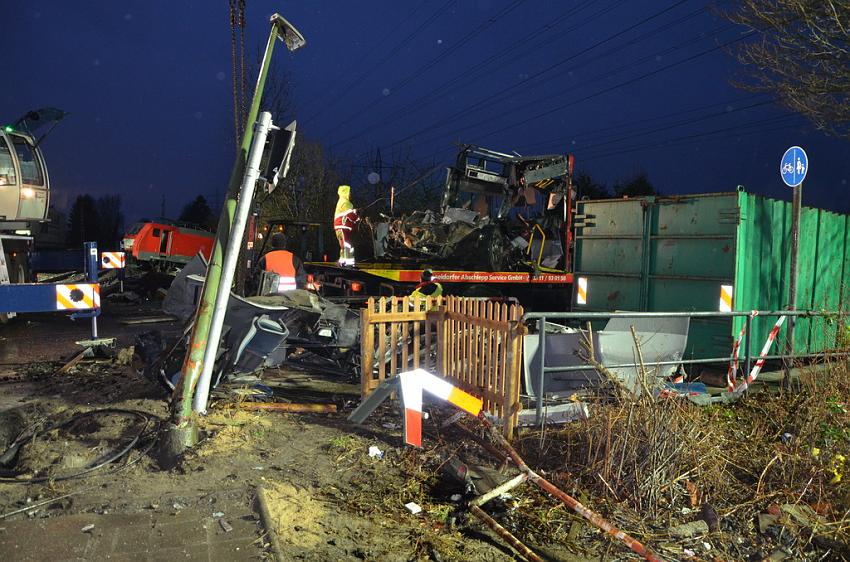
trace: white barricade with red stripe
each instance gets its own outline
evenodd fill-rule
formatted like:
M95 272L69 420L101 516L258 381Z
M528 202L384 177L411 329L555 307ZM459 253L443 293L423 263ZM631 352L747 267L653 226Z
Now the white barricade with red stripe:
M479 414L483 406L482 400L458 388L447 381L428 372L423 369L417 369L398 374L401 388L401 395L405 413L404 420L405 442L416 447L421 447L423 393L427 392L439 399L443 400L475 416Z
M735 392L741 392L747 388L757 377L765 363L768 352L779 332L781 327L787 317L783 315L779 317L777 321L772 329L755 365L748 376L735 390Z
M737 373L739 365L740 346L746 330L746 323L741 329L737 338L734 343L729 368L727 372L727 392L733 392L737 381ZM758 315L758 311L753 310L750 315L750 318L754 318Z

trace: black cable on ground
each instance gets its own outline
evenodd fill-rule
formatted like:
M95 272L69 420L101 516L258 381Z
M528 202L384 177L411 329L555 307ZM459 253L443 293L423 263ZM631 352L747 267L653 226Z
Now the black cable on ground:
M81 477L93 472L126 456L136 446L151 424L152 418L150 414L136 410L113 408L107 408L78 413L62 423L58 423L40 432L35 432L27 436L28 440L40 434L66 427L83 418L106 414L116 414L135 417L142 421L141 429L136 433L127 445L120 449L103 456L92 464L78 472L69 475L47 476L24 479L4 477L0 478L0 482L11 483L30 484L51 481L63 481ZM22 446L22 443L15 442L9 448ZM137 461L132 461L117 470L123 469ZM154 445L150 444L145 450L146 453Z

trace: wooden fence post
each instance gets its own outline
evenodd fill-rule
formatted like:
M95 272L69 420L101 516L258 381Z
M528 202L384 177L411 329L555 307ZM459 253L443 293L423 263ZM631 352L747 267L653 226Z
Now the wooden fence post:
M374 298L370 297L367 302L367 306L363 311L361 315L361 397L364 398L371 392L372 371L374 354L374 329L370 322L370 318L375 305Z

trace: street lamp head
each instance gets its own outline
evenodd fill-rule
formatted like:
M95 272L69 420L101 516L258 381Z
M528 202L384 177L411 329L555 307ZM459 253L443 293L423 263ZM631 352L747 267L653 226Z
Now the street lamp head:
M277 26L278 30L278 38L285 43L289 51L294 51L302 47L306 44L306 40L302 34L284 18L279 14L275 13L270 19L271 23Z

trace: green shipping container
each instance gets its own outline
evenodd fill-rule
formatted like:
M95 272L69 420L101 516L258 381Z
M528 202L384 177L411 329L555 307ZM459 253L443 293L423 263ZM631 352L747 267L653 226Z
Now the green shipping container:
M787 308L792 204L741 191L729 193L582 201L576 206L575 277L572 306L574 311L717 311L729 306L735 311L780 310ZM846 215L804 206L801 217L797 308L813 310L843 310L846 280L850 274L850 221ZM685 359L728 357L735 337L744 324L744 318L692 319ZM795 330L795 353L810 353L836 347L837 319L805 318L798 320ZM777 318L755 318L751 354L758 354ZM721 295L723 290L731 293L731 303ZM786 323L778 339L784 345Z

